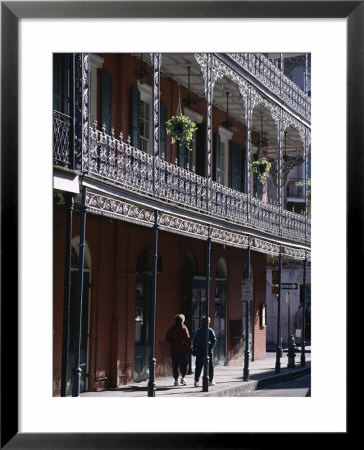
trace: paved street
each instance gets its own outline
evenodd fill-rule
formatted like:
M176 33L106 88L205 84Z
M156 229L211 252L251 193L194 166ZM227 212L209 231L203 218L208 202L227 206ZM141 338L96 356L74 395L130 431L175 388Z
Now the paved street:
M310 397L311 383L311 374L309 374L290 381L286 381L266 387L267 388L256 390L249 395L252 397Z

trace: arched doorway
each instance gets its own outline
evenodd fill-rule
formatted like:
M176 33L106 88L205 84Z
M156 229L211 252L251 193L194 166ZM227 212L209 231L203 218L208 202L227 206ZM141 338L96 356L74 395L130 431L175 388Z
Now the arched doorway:
M139 254L137 262L136 275L135 319L135 345L134 368L134 381L138 382L147 379L149 375L149 367L148 363L150 355L150 324L152 293L152 253L150 249L144 248Z
M216 272L215 292L214 301L214 329L217 339L214 351L214 364L226 364L226 317L227 277L227 267L224 258L220 258L217 263Z
M75 345L78 340L76 334L77 326L76 322L77 318L77 306L78 298L77 298L79 278L79 243L80 239L78 235L72 239L71 246L71 279L70 300L69 321L68 325L69 333L67 353L66 395L72 395L72 381L73 383L72 370L76 367L75 356ZM80 392L85 392L88 387L88 356L89 344L90 300L91 272L91 256L87 244L85 244L84 251L83 291L82 300L81 340L80 349L80 366L81 370L80 385Z

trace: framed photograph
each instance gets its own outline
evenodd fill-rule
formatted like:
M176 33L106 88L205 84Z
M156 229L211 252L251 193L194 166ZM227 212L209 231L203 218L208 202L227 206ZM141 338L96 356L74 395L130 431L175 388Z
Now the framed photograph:
M324 413L330 394L330 383L325 384L321 378L326 362L346 353L346 312L349 289L360 277L361 268L350 249L362 234L362 205L357 201L363 193L363 126L364 2L336 1L173 1L1 1L1 8L1 271L1 448L88 448L243 448L260 445L266 440L276 443L289 430L308 438L310 433L338 433L344 440L348 435L346 424L346 359L337 368L342 385L339 393L335 392L339 412L324 423L317 418ZM319 337L313 349L313 380L312 397L302 407L302 417L287 417L287 402L281 399L257 404L248 397L243 405L238 399L154 399L68 398L54 397L52 366L53 312L52 306L54 254L52 248L54 227L63 234L62 224L52 222L52 156L50 151L52 136L52 53L90 52L111 53L138 52L292 52L296 51L312 53L312 142L316 153L312 176L317 196L313 201L312 280L311 297L322 299L313 315L313 336L320 334L320 321L324 322L328 309L332 310L333 320L324 326L327 334L345 336L330 347ZM257 319L262 328L269 326L267 305L261 303ZM137 286L142 297L143 283ZM207 411L216 411L212 420ZM205 409L197 424L195 419ZM144 86L143 95L149 95Z

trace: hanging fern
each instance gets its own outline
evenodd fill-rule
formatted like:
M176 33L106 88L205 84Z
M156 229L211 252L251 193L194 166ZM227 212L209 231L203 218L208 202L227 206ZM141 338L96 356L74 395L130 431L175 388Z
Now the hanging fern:
M177 114L179 115L174 116L166 122L166 128L167 134L171 135L171 140L172 144L178 140L182 144L186 145L186 148L191 151L192 149L190 145L193 140L193 134L197 129L197 125L187 117L181 114Z
M261 157L260 159L251 163L251 171L258 174L258 179L263 185L270 172L271 164L265 157Z

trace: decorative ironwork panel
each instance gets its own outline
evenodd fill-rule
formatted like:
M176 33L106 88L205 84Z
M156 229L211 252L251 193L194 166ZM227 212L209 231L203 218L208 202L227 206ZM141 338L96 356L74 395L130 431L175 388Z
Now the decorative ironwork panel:
M152 227L154 223L154 210L139 206L124 200L93 192L88 189L86 200L86 206L89 213L100 215L117 219L143 226ZM280 245L266 239L251 237L247 234L229 231L212 225L210 228L210 234L212 242L234 247L246 249L250 245L252 250L271 255L279 255ZM158 215L158 226L160 230L178 234L197 239L206 240L208 236L208 224L199 222L161 211ZM284 255L292 259L300 260L304 259L306 255L310 258L310 253L305 250L284 245L283 244L282 249Z
M61 165L68 168L71 162L70 159L70 139L71 117L67 115L61 113L57 111L53 111L53 158L54 164Z
M74 56L74 75L75 97L74 113L75 119L75 135L74 139L75 165L76 170L87 171L89 164L89 83L89 55L87 54L76 53Z
M228 56L230 57L243 68L260 81L263 85L280 98L296 112L309 121L311 120L311 101L309 96L304 92L293 82L273 63L266 58L263 54L251 53L229 53Z
M89 174L101 179L106 182L119 186L123 190L134 192L142 196L149 196L177 207L194 211L244 226L271 233L277 236L293 237L299 241L306 242L309 238L310 234L305 235L304 217L298 214L282 210L279 206L250 197L246 194L235 190L200 176L195 173L168 162L164 158L154 157L130 145L130 136L125 143L122 133L117 140L113 134L108 135L103 131L98 130L95 122L94 127L90 129L90 157ZM158 189L154 190L155 176L158 181ZM209 189L209 202L207 202L207 193Z

